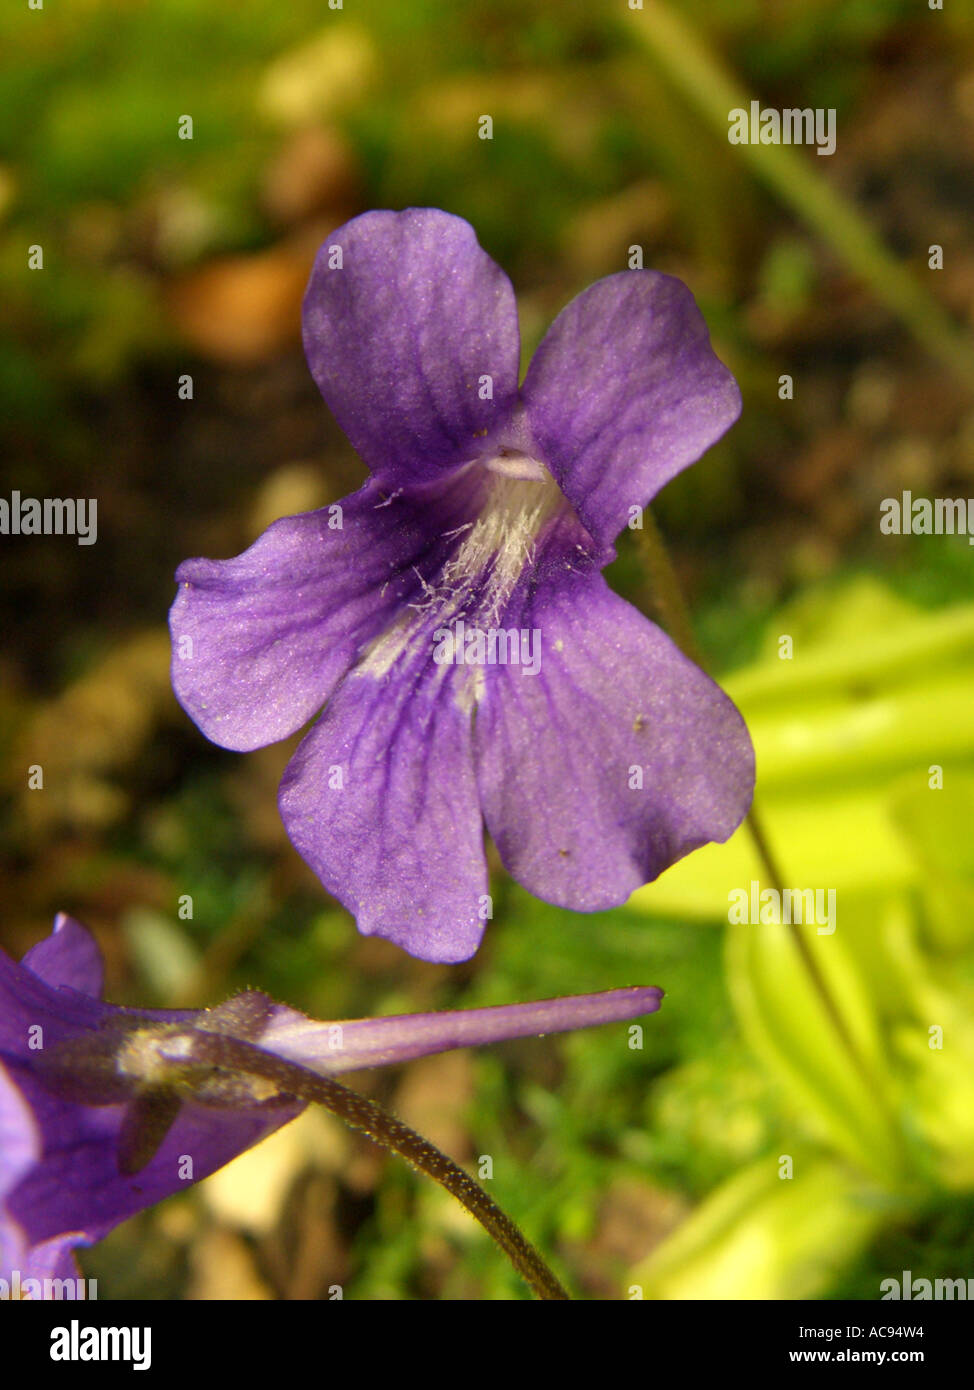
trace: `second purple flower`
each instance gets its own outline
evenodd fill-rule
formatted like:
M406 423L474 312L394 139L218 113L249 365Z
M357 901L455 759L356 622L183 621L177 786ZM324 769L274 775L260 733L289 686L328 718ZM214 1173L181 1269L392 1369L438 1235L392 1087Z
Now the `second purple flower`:
M181 565L171 619L174 689L184 708L211 741L245 751L286 738L324 708L284 773L279 806L291 840L328 889L355 914L361 931L385 936L427 961L460 961L474 953L489 915L484 823L511 875L541 899L582 912L610 908L704 842L727 839L747 812L753 789L753 754L745 726L731 702L657 627L611 591L600 574L629 515L722 435L741 411L737 383L713 353L704 321L684 284L654 271L628 271L600 280L568 305L545 336L519 389L519 334L514 289L464 221L437 210L366 213L336 231L319 251L304 304L305 349L316 384L373 477L339 507L278 520L244 554L227 561L192 559Z

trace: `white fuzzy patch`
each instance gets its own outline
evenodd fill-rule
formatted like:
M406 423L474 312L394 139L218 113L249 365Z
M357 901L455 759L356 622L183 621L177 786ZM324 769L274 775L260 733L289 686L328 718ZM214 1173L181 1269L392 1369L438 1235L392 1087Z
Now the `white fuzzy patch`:
M190 1059L194 1041L189 1034L160 1033L159 1028L151 1027L134 1031L120 1049L116 1061L117 1072L146 1084L159 1083L171 1080L173 1059L180 1058Z
M381 680L417 641L428 642L431 619L446 627L461 617L486 630L496 626L524 568L532 563L535 543L544 524L568 505L548 471L538 461L521 454L504 452L482 463L489 475L484 504L476 520L457 530L464 537L439 575L431 582L420 577L423 595L384 632L372 641L354 671ZM473 667L456 680L458 701L463 709L471 709L483 692L484 672ZM443 679L450 667L439 666L437 679Z

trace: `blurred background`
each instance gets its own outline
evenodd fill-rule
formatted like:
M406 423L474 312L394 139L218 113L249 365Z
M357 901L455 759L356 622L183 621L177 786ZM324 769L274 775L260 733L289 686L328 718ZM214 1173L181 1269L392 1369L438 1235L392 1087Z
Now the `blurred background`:
M182 0L77 0L0 15L0 495L98 498L98 539L1 537L0 770L3 797L0 944L19 956L64 909L92 927L107 957L110 999L149 1005L205 1005L250 984L324 1019L494 1003L638 983L663 985L668 998L634 1050L623 1026L436 1058L354 1080L465 1164L493 1157L491 1191L582 1297L878 1298L884 1277L974 1277L974 554L965 536L885 536L878 527L884 497L974 497L974 13L898 0L704 0L690 7L594 0L319 4ZM239 756L207 744L171 696L165 621L181 559L239 553L274 519L343 497L365 474L311 383L300 346L300 302L315 249L336 225L366 208L435 205L467 218L518 289L526 361L557 310L595 278L626 268L631 252L689 284L745 397L741 423L656 504L710 665L746 714L758 752L758 803L787 884L837 890L837 932L808 939L835 1006L827 1010L782 928L727 926L727 893L764 873L746 834L690 857L615 913L578 916L535 902L494 867L495 917L479 955L464 967L431 967L357 931L285 841L274 797L291 745ZM81 1260L103 1298L317 1298L488 1299L526 1296L504 1260L447 1196L324 1115L309 1115L201 1186L128 1223ZM775 107L836 108L837 152L729 145L728 92ZM652 615L654 598L635 533L623 535L609 582ZM44 790L27 788L27 767L43 766Z

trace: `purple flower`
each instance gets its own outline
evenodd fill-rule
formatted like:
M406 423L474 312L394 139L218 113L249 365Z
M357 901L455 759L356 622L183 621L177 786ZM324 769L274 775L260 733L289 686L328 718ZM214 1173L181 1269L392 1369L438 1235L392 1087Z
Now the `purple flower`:
M557 317L518 387L519 333L513 288L463 220L439 211L367 212L335 232L318 253L304 304L305 353L320 391L373 475L367 485L335 507L277 521L243 554L229 561L191 560L181 565L171 618L174 691L209 739L229 749L250 750L288 737L324 708L283 774L279 805L290 839L325 884L356 916L361 931L386 936L425 960L459 961L474 953L491 910L483 840L484 822L512 876L543 900L584 912L610 908L697 846L729 837L746 812L753 790L753 753L744 724L730 701L659 629L613 593L600 575L619 531L661 487L723 434L741 410L737 383L715 356L693 296L680 281L652 271L627 271L594 283Z
M658 1010L662 994L657 988L627 989L520 1005L333 1023L317 1023L261 994L246 991L214 1009L197 1012L132 1010L101 1003L102 962L92 937L77 921L59 914L52 934L32 949L18 966L0 950L0 1280L59 1279L73 1277L72 1249L98 1241L120 1221L203 1178L298 1114L304 1106L267 1078L299 1068L316 1077L331 1077L357 1068L394 1063L448 1049L632 1018ZM213 1061L213 1048L242 1046L255 1064L246 1069Z

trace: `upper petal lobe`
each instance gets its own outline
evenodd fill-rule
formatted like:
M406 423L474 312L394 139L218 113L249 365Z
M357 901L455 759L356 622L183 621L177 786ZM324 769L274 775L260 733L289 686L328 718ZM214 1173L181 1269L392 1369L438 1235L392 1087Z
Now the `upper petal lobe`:
M305 351L312 374L335 417L375 477L394 487L430 479L473 456L471 443L504 423L517 401L519 336L515 295L508 278L478 244L472 228L464 220L434 209L409 209L403 212L375 211L358 216L331 235L319 250L306 295L303 313Z
M552 474L591 535L605 550L629 519L629 507L645 505L673 476L696 459L729 428L741 411L740 394L733 377L712 351L707 326L689 290L677 279L649 270L623 272L597 282L571 302L555 320L531 361L522 392L532 435Z

